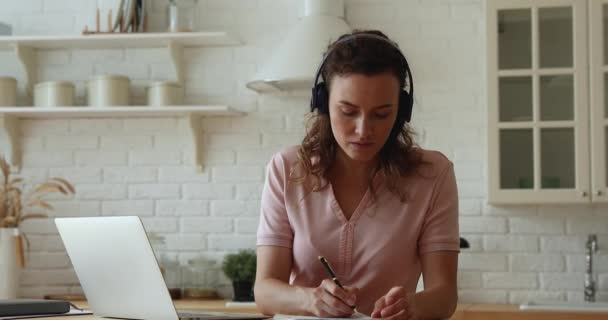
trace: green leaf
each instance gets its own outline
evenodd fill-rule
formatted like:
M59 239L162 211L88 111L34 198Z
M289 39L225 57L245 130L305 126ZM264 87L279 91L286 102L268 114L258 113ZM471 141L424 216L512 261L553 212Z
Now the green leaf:
M256 272L256 255L254 250L248 249L250 250L241 250L237 253L229 254L225 256L222 266L222 270L227 277L233 281L254 281Z

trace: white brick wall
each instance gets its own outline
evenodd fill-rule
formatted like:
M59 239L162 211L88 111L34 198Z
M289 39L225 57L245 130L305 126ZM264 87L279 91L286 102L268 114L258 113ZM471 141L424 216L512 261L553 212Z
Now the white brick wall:
M103 178L105 183L147 183L156 182L158 174L157 175L158 169L154 167L108 167L103 169Z
M537 274L529 272L524 273L522 272L504 272L496 273L492 272L488 272L483 274L482 279L483 287L491 289L535 289L538 287L537 280Z
M209 202L200 200L158 200L156 203L156 207L155 214L158 216L209 216Z
M549 255L527 254L514 254L510 256L510 270L518 272L532 271L539 272L545 271L560 272L565 271L565 260L563 256L559 255Z
M528 236L506 235L485 235L484 238L484 250L491 252L509 252L513 253L518 252L528 252L535 253L539 251L538 238L535 236Z
M78 119L28 120L22 122L24 177L33 183L54 176L64 177L75 183L78 192L73 202L54 198L55 216L140 215L149 231L165 236L165 244L158 250L183 262L200 255L220 260L226 252L254 246L264 168L271 154L288 145L300 143L309 97L296 95L257 95L243 86L284 35L299 13L298 0L199 0L200 21L202 29L231 31L245 42L241 47L185 49L187 103L226 104L248 113L245 117L202 119L204 172L196 172L192 167L193 151L188 122L180 119ZM412 0L346 0L346 17L353 28L380 28L398 42L411 62L417 89L413 123L423 147L439 149L454 161L459 186L461 233L470 241L471 249L463 250L459 260L460 301L465 302L517 303L531 299L554 300L581 300L584 266L584 242L588 233L598 232L600 245L608 243L608 219L605 206L529 206L495 207L486 205L486 145L484 1ZM151 80L162 80L171 75L167 52L161 49L135 49L131 50L42 50L37 55L40 80L66 79L76 82L79 103L83 103L84 81L96 73L111 71L126 72L132 80L132 99L143 102L145 85ZM29 264L24 273L21 294L32 298L48 293L81 293L52 220L27 221L23 226L31 242ZM16 35L80 33L85 23L92 25L97 0L24 0L3 2L0 21L12 23ZM599 297L608 299L608 255L599 254L596 261L600 284ZM164 30L166 0L152 0L151 31ZM0 75L17 75L23 80L12 54L0 53ZM227 281L217 265L207 273L225 294Z
M116 201L104 201L102 207L102 215L113 216L133 215L142 216L152 216L154 213L154 200L118 200Z
M234 230L233 223L233 219L227 218L204 217L200 218L181 218L181 231L188 233L232 233Z

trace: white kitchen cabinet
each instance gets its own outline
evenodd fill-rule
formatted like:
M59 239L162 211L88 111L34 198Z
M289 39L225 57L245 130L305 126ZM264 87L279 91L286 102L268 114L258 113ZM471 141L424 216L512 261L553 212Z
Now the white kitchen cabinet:
M132 48L168 48L170 61L173 67L176 81L183 84L184 80L182 57L183 47L229 46L237 45L241 42L225 32L189 32L185 33L125 33L79 36L0 36L0 50L13 50L20 61L26 82L26 91L31 97L33 85L37 82L37 63L35 57L35 49L109 49ZM3 154L15 167L20 168L21 157L19 135L20 118L83 118L100 117L115 118L172 117L189 117L195 151L195 163L199 169L203 166L200 149L201 127L200 117L221 116L237 116L245 114L225 106L177 106L155 107L146 106L96 107L53 107L43 108L27 106L0 107L0 140L4 140Z
M591 177L592 197L594 202L608 202L608 158L607 154L608 150L608 0L593 0L590 6L590 68L591 144L592 148L591 167L592 173Z
M606 21L608 0L493 0L487 2L487 47L488 139L489 176L488 197L491 204L589 203L606 201L607 181L606 143L608 120L604 96L606 91Z

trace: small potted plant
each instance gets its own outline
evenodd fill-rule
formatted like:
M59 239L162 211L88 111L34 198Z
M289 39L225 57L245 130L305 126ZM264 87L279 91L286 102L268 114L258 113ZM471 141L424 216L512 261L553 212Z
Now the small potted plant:
M11 177L11 167L4 157L0 156L0 171L2 175L0 182L0 299L16 299L19 281L20 269L24 267L25 262L23 241L25 237L19 230L20 224L29 219L48 217L44 212L54 208L44 200L44 195L55 193L66 195L73 195L75 191L74 187L66 180L54 177L43 183L37 185L27 192L23 192L24 179L19 177Z
M222 266L223 272L230 280L231 278L234 291L234 296L233 300L241 302L250 301L254 301L253 287L256 271L256 255L254 250L241 250L237 253L229 254L225 256Z

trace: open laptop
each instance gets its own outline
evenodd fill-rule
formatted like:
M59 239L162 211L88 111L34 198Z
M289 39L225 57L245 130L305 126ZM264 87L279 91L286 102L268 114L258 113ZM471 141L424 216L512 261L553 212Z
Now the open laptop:
M213 320L234 319L265 319L269 317L254 315L232 314L212 312L177 312L172 301L143 226L139 217L133 216L116 217L56 218L55 223L87 299L90 308L96 316L118 318L160 320L199 319Z

